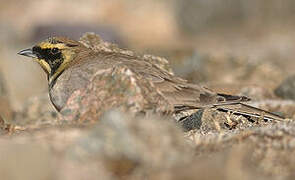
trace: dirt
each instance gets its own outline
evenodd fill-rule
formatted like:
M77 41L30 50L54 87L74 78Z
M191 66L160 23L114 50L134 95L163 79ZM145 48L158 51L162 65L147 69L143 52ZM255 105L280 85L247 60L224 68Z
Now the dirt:
M295 106L292 88L294 83L294 27L293 2L289 1L279 4L275 1L235 1L234 9L212 1L210 6L204 1L182 1L151 1L90 1L86 3L66 1L13 1L0 3L0 57L1 61L0 90L0 179L14 180L67 179L226 179L295 179L295 159ZM173 118L159 113L165 105L165 100L155 95L153 99L145 99L142 92L149 94L153 87L142 87L141 83L134 76L127 77L124 68L115 72L118 77L116 86L106 86L109 77L97 77L94 81L95 86L90 86L85 90L72 95L73 102L69 104L69 109L59 113L54 109L48 97L46 77L37 65L16 55L19 50L31 46L39 36L35 32L41 27L46 27L41 33L58 32L59 24L63 27L89 27L94 28L105 27L116 34L111 37L124 42L124 46L134 51L125 50L120 53L136 55L194 83L204 85L215 91L246 96L252 99L249 104L287 117L285 121L265 121L261 118L249 119L229 113L219 112L213 109L195 112L189 119L176 123ZM131 86L139 88L136 94L138 98L128 97L118 98L120 91L113 92L112 99L104 98L109 104L86 111L83 107L87 101L96 101L95 96L87 96L89 91L106 92L113 89L131 88ZM105 50L122 51L118 47L111 44L99 47L95 38L87 44ZM137 111L147 105L152 109L152 113L142 113ZM121 104L120 108L112 109L110 103ZM92 117L93 111L99 111L99 117ZM72 12L76 12L81 19L73 18ZM121 102L133 101L133 107ZM173 68L167 66L168 61ZM130 113L130 109L137 114Z

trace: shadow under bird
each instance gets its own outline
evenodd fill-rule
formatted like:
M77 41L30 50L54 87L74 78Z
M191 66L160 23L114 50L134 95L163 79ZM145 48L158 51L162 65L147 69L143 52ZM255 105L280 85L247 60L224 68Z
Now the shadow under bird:
M199 109L214 108L220 111L230 112L247 117L262 117L267 120L283 120L284 118L273 113L244 104L251 99L244 96L237 96L218 93L212 91L204 87L189 83L185 80L174 75L150 62L144 61L138 57L134 56L111 52L97 52L85 46L80 42L63 37L53 37L45 40L28 49L22 50L17 54L33 58L42 68L48 74L49 93L50 99L55 108L59 111L65 106L68 99L74 91L85 88L90 82L90 78L98 71L107 68L114 68L120 64L124 64L132 72L138 76L144 78L150 82L156 87L155 91L160 92L169 103L173 105L175 112L191 109Z

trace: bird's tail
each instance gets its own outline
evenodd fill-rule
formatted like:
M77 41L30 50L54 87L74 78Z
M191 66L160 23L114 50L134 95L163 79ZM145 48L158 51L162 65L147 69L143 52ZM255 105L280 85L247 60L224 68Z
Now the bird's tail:
M285 118L276 114L260 109L252 106L241 103L234 103L232 104L228 103L230 104L217 105L216 108L217 110L227 112L232 112L233 114L240 115L247 117L263 118L265 120L272 120L283 121Z

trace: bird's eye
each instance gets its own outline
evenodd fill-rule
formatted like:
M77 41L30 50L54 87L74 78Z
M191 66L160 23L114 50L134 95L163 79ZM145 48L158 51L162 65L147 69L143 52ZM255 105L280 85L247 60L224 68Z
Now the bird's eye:
M53 48L51 51L51 53L55 54L59 52L59 49L57 48Z

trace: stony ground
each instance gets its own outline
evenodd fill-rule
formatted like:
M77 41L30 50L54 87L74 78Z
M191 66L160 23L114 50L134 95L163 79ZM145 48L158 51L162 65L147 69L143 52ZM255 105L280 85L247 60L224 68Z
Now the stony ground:
M123 69L115 73L117 78L115 85L108 85L108 76L100 78L92 82L96 86L91 86L85 90L76 92L70 100L66 109L59 113L53 109L47 94L33 97L26 101L22 108L15 110L11 107L8 99L4 80L1 81L1 95L2 101L1 112L6 116L1 120L0 155L0 173L3 179L150 179L210 179L290 179L294 178L294 162L293 153L295 149L295 122L291 119L294 117L295 105L292 99L290 88L293 84L292 76L275 89L271 89L271 82L276 79L265 79L264 85L268 87L243 85L242 83L253 82L253 78L262 80L268 71L266 67L279 69L274 73L283 73L283 69L280 69L270 61L263 62L263 67L254 66L244 61L233 62L230 58L218 59L225 70L230 66L233 71L225 73L232 74L232 78L241 78L240 90L227 84L228 92L238 92L254 99L253 105L278 113L287 117L285 121L280 122L248 119L228 113L219 112L213 109L198 112L191 117L193 121L186 120L178 123L168 116L161 113L162 98L155 96L151 107L155 109L152 113L138 115L137 111L147 106L143 102L151 102L143 96L150 89L142 89L133 97L122 96L120 89L124 93L121 87L137 86L140 90L140 83L135 79L129 82L128 77L133 78L130 74L126 76ZM129 54L134 52L128 51L123 51L112 45L103 42L95 39L84 39L85 43L92 47ZM96 96L91 97L88 91L100 93L105 92L113 92L110 97L105 99L108 103L95 106L90 110L84 105L92 101L97 102ZM214 69L217 59L207 59L204 65L204 71L194 72L210 80L210 73L206 74L206 69ZM154 61L164 68L168 61L161 58L146 55L142 56L143 60ZM115 105L111 102L125 102L124 98L129 98L128 102L132 101L135 106L130 108L128 104ZM239 69L238 76L235 75L235 68ZM212 87L218 89L221 85L217 86L212 83ZM112 109L113 105L119 108Z
M293 2L288 0L289 4L278 6L276 1L250 1L242 16L238 16L244 2L235 0L234 10L229 10L218 3L207 6L205 1L191 1L189 5L182 1L175 1L176 7L165 1L144 1L138 4L133 1L90 1L85 5L78 2L64 1L20 1L12 0L6 3L0 2L0 68L2 72L0 76L0 145L0 179L10 180L89 179L246 179L294 179L295 161L295 106L294 47ZM36 65L17 56L16 52L55 32L64 33L74 29L69 36L80 37L79 32L89 28L98 33L104 38L117 43L122 47L146 53L155 54L167 58L174 73L192 82L204 85L214 90L225 93L245 95L253 100L250 104L285 116L286 120L281 122L267 121L260 119L250 120L246 118L212 110L198 112L192 116L195 121L184 121L178 124L171 118L158 113L143 114L135 117L124 108L125 104L115 110L105 106L100 106L99 115L93 122L86 110L83 117L79 113L82 103L78 105L74 103L70 104L71 111L56 112L49 101L45 74ZM154 62L163 68L167 68L167 61L163 58L139 55L145 60ZM84 95L84 100L94 100L86 94L93 86L85 91L75 92L73 99ZM120 51L117 47L111 45L101 46L94 41L89 46ZM130 87L130 79L118 78L117 82ZM71 17L73 10L83 18L83 22ZM163 105L160 97L157 106L153 106L154 110ZM95 82L100 85L108 80L102 78ZM116 75L124 77L124 71L118 71ZM139 100L135 107L143 107ZM103 91L113 87L100 87ZM205 17L211 24L198 17ZM134 53L127 50L121 53ZM139 9L134 12L129 9ZM64 23L71 20L71 24ZM231 19L226 16L238 18Z

